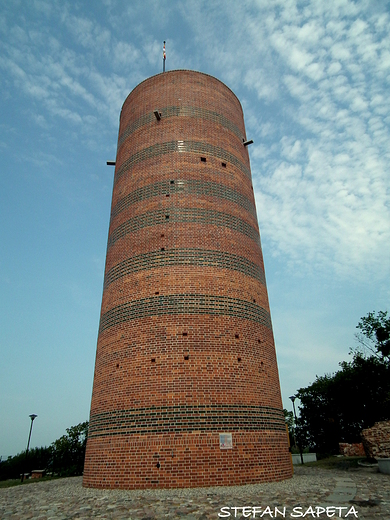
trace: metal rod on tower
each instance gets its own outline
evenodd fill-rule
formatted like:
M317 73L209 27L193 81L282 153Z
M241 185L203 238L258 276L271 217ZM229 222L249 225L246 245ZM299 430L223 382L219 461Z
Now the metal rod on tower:
M165 68L166 54L165 43L166 43L164 40L163 45L163 72L165 72Z

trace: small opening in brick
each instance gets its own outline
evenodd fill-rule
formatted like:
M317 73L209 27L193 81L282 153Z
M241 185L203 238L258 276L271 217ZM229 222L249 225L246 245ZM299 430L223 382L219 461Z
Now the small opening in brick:
M235 338L238 339L239 339L239 334L235 334Z
M165 251L165 248L161 248L161 251Z
M160 462L157 462L156 467L159 469L161 465Z
M253 299L253 302L256 303L256 299Z
M176 181L172 180L171 179L170 184L174 184L174 182Z
M119 368L119 364L116 364L116 368Z
M155 363L155 358L152 358L151 361L153 363Z
M165 235L163 234L161 234L161 238L165 237Z
M206 162L206 157L201 157L200 160L201 158L201 162Z
M155 295L159 295L159 291L157 291L156 290Z
M189 360L189 356L187 355L185 355L184 358L184 360Z
M261 340L259 338L258 341L259 345L261 342Z
M239 362L241 362L241 357L238 357L237 360Z
M169 215L165 215L165 219L169 219Z
M226 164L227 163L223 162L221 163L222 167L226 168Z
M182 335L184 336L188 336L188 333L187 332L183 332Z

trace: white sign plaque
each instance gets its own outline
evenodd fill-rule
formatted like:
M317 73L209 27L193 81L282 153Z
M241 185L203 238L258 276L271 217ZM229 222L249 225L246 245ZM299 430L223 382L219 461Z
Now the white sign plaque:
M220 434L219 435L220 445L220 449L232 449L232 434L230 433L222 433Z

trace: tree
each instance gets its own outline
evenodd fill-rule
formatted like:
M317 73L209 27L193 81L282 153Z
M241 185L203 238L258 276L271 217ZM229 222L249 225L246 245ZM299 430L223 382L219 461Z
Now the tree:
M66 429L67 435L64 435L52 443L53 455L52 467L53 471L61 476L68 476L81 475L83 471L86 445L88 430L88 421L87 421Z
M26 451L24 451L12 457L12 455L0 463L0 480L13 479L19 479L22 472L29 473L35 469L45 469L50 466L52 458L52 451L51 447L41 447L39 448L33 448L29 450L27 460L26 457Z
M301 402L299 409L300 413L296 431L299 443L303 446L310 446L318 452L327 453L337 452L339 442L359 442L362 429L370 427L376 422L390 418L390 377L389 342L390 320L387 316L387 312L380 311L377 316L374 312L362 318L357 326L361 331L360 343L364 346L365 350L358 349L353 352L353 360L349 362L344 361L340 363L341 370L333 374L329 374L316 378L315 382L306 388L298 389L297 396Z
M362 348L360 353L364 355L369 351L369 355L373 355L380 358L389 358L390 354L390 317L387 317L387 311L379 311L377 316L375 312L376 311L368 313L366 317L362 317L356 328L362 332L356 334L357 339ZM360 352L358 350L354 352Z
M317 451L325 453L338 451L338 442L360 442L360 434L362 429L370 427L377 421L384 420L390 418L390 366L374 357L366 358L356 355L352 361L340 363L341 369L334 374L317 377L315 382L306 388L298 389L297 396L301 402L299 409L300 413L297 426L297 434L299 442L304 446L311 446Z
M21 472L30 472L34 469L45 469L54 473L60 476L68 476L81 475L83 470L88 429L88 421L76 425L66 429L67 434L61 437L52 443L50 447L33 448L29 450L27 460L26 457L26 450L4 461L0 461L0 480L13 479L19 478Z

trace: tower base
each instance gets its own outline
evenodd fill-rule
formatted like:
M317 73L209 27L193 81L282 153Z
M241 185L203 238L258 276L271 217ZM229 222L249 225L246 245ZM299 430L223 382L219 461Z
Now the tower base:
M215 432L207 432L149 436L139 435L126 436L122 435L113 436L108 442L106 438L89 438L87 448L86 465L84 469L83 487L130 489L227 486L279 481L292 477L292 468L285 431L267 431L249 432L241 431L232 433L232 447L227 449L220 448L220 435Z

